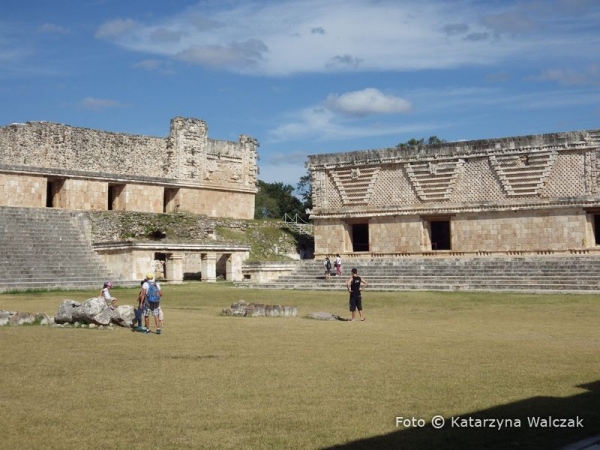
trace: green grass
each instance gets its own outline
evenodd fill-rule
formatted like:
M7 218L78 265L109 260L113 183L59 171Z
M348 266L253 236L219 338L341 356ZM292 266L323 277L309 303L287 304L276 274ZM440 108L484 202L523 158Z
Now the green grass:
M215 231L220 238L248 245L250 246L250 251L249 260L254 261L273 261L290 260L284 253L293 253L297 252L301 244L304 243L304 238L283 227L280 221L270 220L262 220L260 221L247 221L252 225L244 229L236 229L224 227L216 227Z
M248 291L221 284L164 285L165 326L163 336L138 334L124 329L109 330L39 327L0 327L0 448L38 448L277 449L357 448L454 449L553 448L600 433L600 301L592 295L539 295L417 292L401 293L364 292L366 322L323 322L305 319L307 312L324 311L348 317L346 292ZM433 415L525 419L529 416L583 417L584 429L534 429L523 423L520 429L445 429L396 427L397 416L430 419ZM83 300L98 294L97 290L0 295L0 309L54 314L63 299ZM240 299L252 302L298 305L299 318L245 318L220 316L221 309ZM119 289L119 304L135 304L138 289Z

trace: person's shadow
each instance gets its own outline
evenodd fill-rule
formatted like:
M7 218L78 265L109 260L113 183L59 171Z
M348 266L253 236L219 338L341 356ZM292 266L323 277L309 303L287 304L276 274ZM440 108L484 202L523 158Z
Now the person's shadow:
M429 421L422 427L402 428L395 432L338 445L327 448L343 450L378 449L420 450L424 449L459 450L504 450L511 449L544 450L556 450L581 440L597 437L600 433L600 380L588 384L577 386L588 391L567 398L543 397L536 397L480 411L463 414L453 422L452 418L446 417L444 427L436 430ZM512 425L501 428L463 427L470 422L475 425L484 423L476 419L512 419ZM551 416L555 427L543 427L541 419L536 427L532 422L535 418L548 420ZM564 423L553 419L572 419L571 425L581 424L577 427L558 427ZM520 423L520 427L516 427L517 419Z

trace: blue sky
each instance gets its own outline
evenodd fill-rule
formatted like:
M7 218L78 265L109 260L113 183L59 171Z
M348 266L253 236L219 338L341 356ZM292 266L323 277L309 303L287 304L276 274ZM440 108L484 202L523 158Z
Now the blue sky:
M4 0L0 17L0 125L30 121L47 121L110 131L167 137L170 119L177 116L205 119L211 139L235 140L243 133L259 139L259 180L295 184L305 172L306 155L389 147L411 139L435 135L449 141L466 140L600 128L600 3L596 0L280 0L276 1L96 0L27 1Z

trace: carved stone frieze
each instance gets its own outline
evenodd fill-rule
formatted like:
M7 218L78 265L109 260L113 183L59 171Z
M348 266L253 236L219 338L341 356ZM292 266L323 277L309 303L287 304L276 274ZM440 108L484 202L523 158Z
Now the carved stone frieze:
M557 158L557 153L553 151L551 152L509 155L504 156L490 155L490 163L508 196L525 196L538 195L540 190L543 186Z
M421 163L408 163L404 166L405 170L418 197L424 201L442 201L447 200L452 192L458 176L462 171L464 164L464 159L457 159L459 160L439 162L432 161Z
M331 178L335 186L341 197L343 205L364 204L368 204L370 198L373 193L373 187L377 179L380 169L379 167L366 167L362 168L358 167L349 169L333 170L329 172Z
M585 159L585 183L586 193L592 195L596 195L600 193L600 147L594 151L587 152Z

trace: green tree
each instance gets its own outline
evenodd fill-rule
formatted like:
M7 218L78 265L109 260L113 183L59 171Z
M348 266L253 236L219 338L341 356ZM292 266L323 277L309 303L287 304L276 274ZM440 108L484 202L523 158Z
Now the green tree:
M294 190L293 186L282 182L268 183L259 180L257 184L258 190L255 199L255 218L272 218L281 219L286 212L288 215L302 214L302 204L300 200L292 194Z
M423 145L431 145L444 143L448 142L446 140L438 138L437 136L430 136L426 142L425 138L417 139L413 138L404 143L400 143L395 147L407 147Z
M296 187L296 191L300 198L302 202L302 206L303 214L301 215L304 220L308 220L308 215L305 213L306 209L312 209L313 206L312 201L312 180L310 171L307 171L307 173L301 177Z

